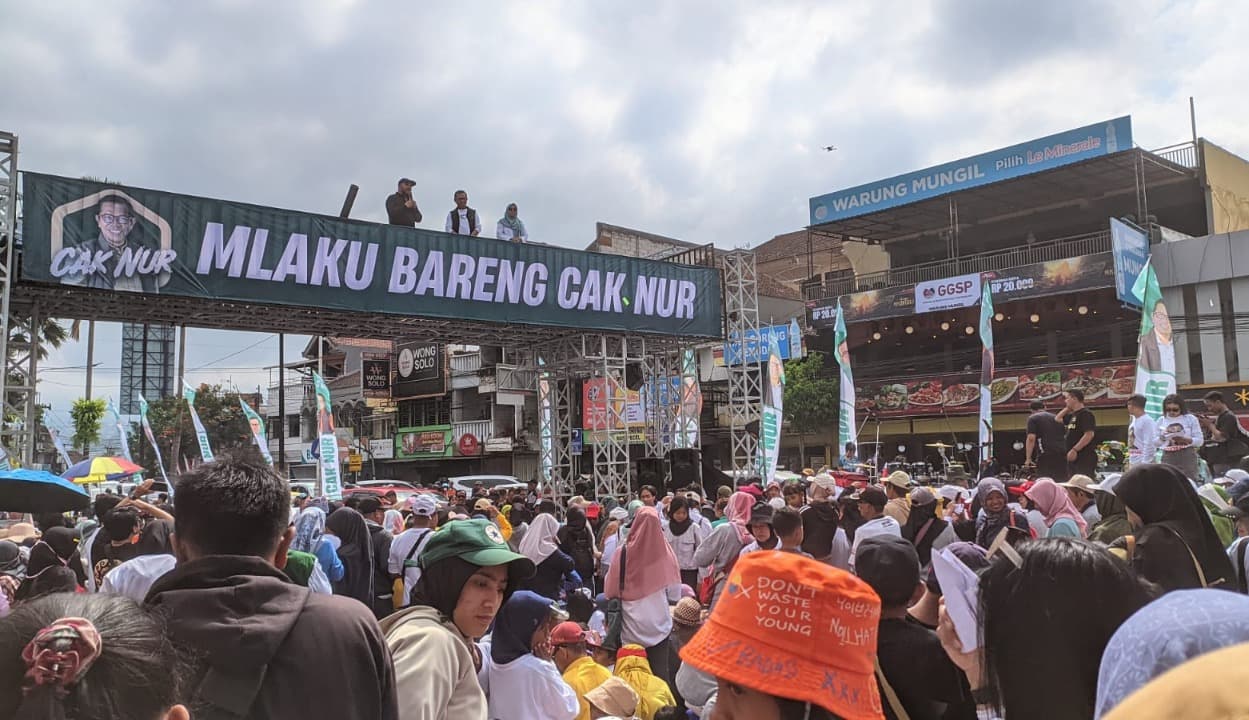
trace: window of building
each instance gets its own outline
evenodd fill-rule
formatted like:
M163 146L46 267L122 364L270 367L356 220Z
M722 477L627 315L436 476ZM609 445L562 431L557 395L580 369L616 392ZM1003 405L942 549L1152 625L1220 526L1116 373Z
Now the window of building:
M1240 382L1238 347L1237 343L1235 321L1235 314L1231 282L1228 278L1217 282L1219 299L1227 379L1228 382Z
M398 426L403 427L416 427L434 425L446 425L451 423L451 405L445 396L440 397L416 400L400 401L398 405Z

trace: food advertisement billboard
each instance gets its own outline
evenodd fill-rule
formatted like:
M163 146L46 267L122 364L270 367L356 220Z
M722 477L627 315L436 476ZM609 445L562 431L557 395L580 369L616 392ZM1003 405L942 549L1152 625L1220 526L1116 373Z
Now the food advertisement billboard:
M1064 389L1081 389L1085 392L1086 404L1091 407L1122 406L1134 392L1136 367L1130 360L1110 363L1093 363L1056 367L998 368L990 387L992 408L996 411L1027 411L1032 400L1043 400L1052 407L1056 406ZM916 417L924 415L947 415L974 414L979 411L979 376L975 373L962 373L929 378L914 378L891 381L866 381L856 384L857 408L862 411L870 411L881 417Z

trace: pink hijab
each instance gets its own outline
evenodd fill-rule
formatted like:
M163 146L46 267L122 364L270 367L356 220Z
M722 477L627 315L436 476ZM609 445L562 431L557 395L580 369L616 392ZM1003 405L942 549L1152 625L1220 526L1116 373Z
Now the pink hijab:
M1087 536L1087 524L1081 513L1075 508L1065 490L1049 478L1041 478L1036 481L1032 488L1025 492L1026 496L1036 504L1038 510L1044 515L1046 524L1051 527L1058 519L1068 518L1076 522L1082 536Z
M726 510L726 516L729 522L737 532L740 540L745 544L751 542L753 538L748 527L752 509L755 503L755 498L749 493L737 491L730 498Z
M664 536L659 516L654 507L643 507L638 510L629 532L625 545L617 549L604 582L605 595L609 598L619 597L629 601L640 600L670 586L681 583L680 570L676 557ZM621 553L626 551L627 555L623 591L619 593L620 579Z

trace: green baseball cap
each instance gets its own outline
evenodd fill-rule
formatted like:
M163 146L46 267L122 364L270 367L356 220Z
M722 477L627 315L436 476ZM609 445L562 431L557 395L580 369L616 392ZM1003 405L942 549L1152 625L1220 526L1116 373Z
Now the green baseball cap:
M488 520L479 518L475 519L451 521L436 531L418 557L418 564L422 570L448 557L458 557L474 565L485 567L509 565L509 576L513 581L531 577L535 572L535 564L525 556L512 551L506 543L498 527Z

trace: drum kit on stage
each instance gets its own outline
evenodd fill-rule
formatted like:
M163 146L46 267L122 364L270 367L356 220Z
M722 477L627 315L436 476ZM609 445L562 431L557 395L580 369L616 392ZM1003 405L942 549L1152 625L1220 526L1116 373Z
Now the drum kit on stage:
M934 468L933 464L928 462L888 462L884 464L886 474L900 470L907 473L918 483L922 485L931 485L943 483L950 473L958 473L966 477L966 468L964 464L948 457L947 451L956 449L955 445L939 442L929 443L923 447L936 449L943 461L940 467ZM870 477L877 477L875 463L856 463L855 467L858 472Z

